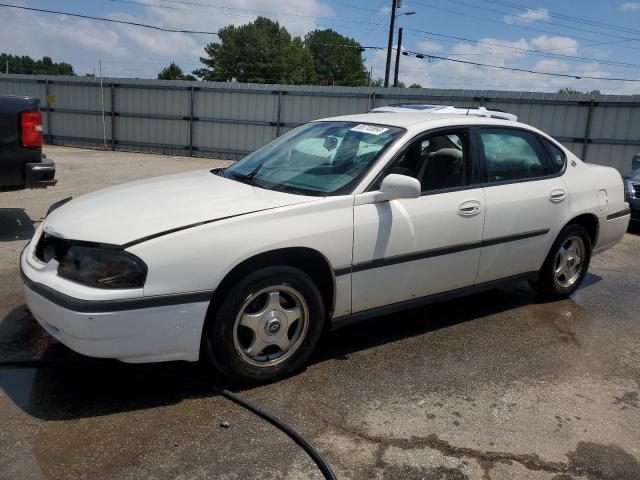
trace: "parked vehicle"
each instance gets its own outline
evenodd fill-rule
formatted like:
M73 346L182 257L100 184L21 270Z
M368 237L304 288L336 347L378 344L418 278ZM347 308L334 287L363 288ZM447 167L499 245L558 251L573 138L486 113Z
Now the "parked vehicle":
M632 171L625 179L625 192L626 200L629 204L631 209L631 221L640 221L640 153L635 155L632 161Z
M43 137L42 118L39 108L39 99L31 97L5 96L0 96L0 190L49 187L56 184L55 175L55 166L54 161L48 160L42 152Z
M619 243L630 220L620 174L612 168L587 164L543 132L522 123L474 116L392 112L342 116L310 122L281 136L226 169L205 170L143 180L109 188L73 199L52 212L42 223L20 258L28 307L44 328L72 349L91 356L116 358L126 362L206 359L230 377L244 381L267 381L287 375L304 366L324 329L528 278L545 297L560 298L573 294L585 277L591 257Z

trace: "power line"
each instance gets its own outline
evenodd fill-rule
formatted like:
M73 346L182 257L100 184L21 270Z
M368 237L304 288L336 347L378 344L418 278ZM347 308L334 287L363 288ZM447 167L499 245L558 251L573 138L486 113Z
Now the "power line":
M245 14L233 13L220 13L223 15L252 18L257 14L261 14L275 16L290 16L302 19L308 19L307 21L301 20L295 23L312 24L318 23L323 24L334 25L342 27L357 28L350 25L352 23L379 26L383 23L381 22L376 23L356 20L334 20L333 17L313 16L286 12L251 9L225 6L208 3L190 1L168 0L157 0L155 1L180 5L205 7L205 9L184 8L132 0L104 0L111 2L143 6L182 11L210 12L210 9L237 12L245 12ZM331 19L333 22L317 22L319 19ZM293 23L292 19L287 21Z
M499 25L529 30L554 35L558 35L558 32L536 28L530 26L507 23L503 21L488 18L457 11L422 2L418 0L412 0L417 4L433 9L457 15L492 23L501 24ZM600 40L573 35L572 38L590 42L597 42ZM621 40L611 41L610 44L640 40L640 38L626 38ZM626 45L620 45L620 48L624 48L634 50L640 50L640 48Z
M333 3L339 4L347 7L363 11L376 12L378 12L376 10L362 7L354 5L338 0L329 0Z
M541 71L529 69L488 64L457 59L430 54L410 51L406 50L403 54L414 56L418 58L425 58L483 67L542 75L579 79L588 79L606 81L640 82L640 79L617 78L605 77L588 76L577 74L566 74ZM111 19L51 10L0 3L0 7L14 8L24 10L46 13L70 16L93 20L124 24L175 33L188 33L218 35L214 32L171 29L142 23ZM339 44L321 44L327 45L366 49L384 50L384 47L368 46L357 47L353 45Z
M640 79L601 77L592 76L577 74L566 74L513 67L502 66L449 58L436 55L410 51L403 52L404 55L410 55L420 59L426 58L430 60L434 59L464 64L491 68L503 70L528 73L541 75L579 79L587 79L607 81L640 82Z
M548 21L540 18L541 19L531 19L530 21L568 29L612 37L612 38L616 38L628 40L634 40L629 37L603 32L567 25L560 24ZM468 7L509 16L514 17L514 14L504 11L476 5L460 0L448 0L452 3ZM536 10L539 12L546 12L543 10ZM515 15L516 19L520 15ZM510 24L509 22L504 22Z
M604 28L612 29L623 32L639 34L640 30L620 26L603 22L600 22L584 18L553 12L547 9L539 9L527 7L519 4L501 0L481 0L486 2L509 7L525 11L530 11L540 13L545 13L552 17L557 18L576 23L586 24L596 26L600 26Z
M564 54L551 53L551 49L537 49L533 50L509 45L466 38L458 36L442 34L404 27L406 31L425 33L429 35L457 40L474 44L494 46L515 51L521 53L530 54L547 58L555 58L586 63L597 62L610 65L632 68L640 68L640 64L635 64L631 63L605 59L584 57ZM462 56L473 55L503 55L510 54L506 52L486 51L488 52L470 53L449 53L448 55ZM451 43L457 43L453 41L448 41Z
M38 12L45 13L64 15L86 19L100 21L123 24L140 27L153 29L165 32L174 33L196 34L217 35L217 32L186 30L173 29L135 22L105 18L65 12L42 9L30 7L22 6L0 3L0 7L5 7Z

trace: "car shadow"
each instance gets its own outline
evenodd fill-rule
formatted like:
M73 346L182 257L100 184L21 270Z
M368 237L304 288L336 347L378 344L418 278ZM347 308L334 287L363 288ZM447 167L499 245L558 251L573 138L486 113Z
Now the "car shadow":
M14 404L30 415L43 420L62 420L92 417L174 404L186 399L214 395L205 385L212 384L224 388L234 387L197 364L174 362L139 365L126 364L116 360L91 358L72 351L49 335L35 320L24 304L14 309L0 321L0 387Z
M32 317L25 306L21 304L0 322L0 351L6 352L0 358L0 387L14 404L30 415L43 420L64 420L92 417L175 404L187 399L217 396L207 385L239 391L246 389L230 383L200 363L174 362L139 365L126 364L113 360L94 359L73 352L49 336ZM488 291L466 297L464 302L452 300L370 320L342 328L328 334L311 359L313 365L330 359L347 360L351 353L434 331L538 302L532 290L523 283L504 289Z
M335 330L325 342L326 346L317 350L315 361L319 362L331 359L348 359L348 355L354 352L457 325L531 304L541 302L524 281L515 285L465 296L462 303L458 298L367 320Z
M635 234L636 235L640 235L640 221L633 221L629 223L629 227L628 228L627 233Z
M28 240L32 238L35 232L35 222L27 214L24 209L18 208L0 208L0 241Z

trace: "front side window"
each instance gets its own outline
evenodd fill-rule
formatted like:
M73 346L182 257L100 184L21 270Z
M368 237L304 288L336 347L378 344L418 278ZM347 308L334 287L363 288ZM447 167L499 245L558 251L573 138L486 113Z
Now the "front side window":
M487 179L489 183L508 181L515 181L546 176L554 173L553 169L541 144L536 135L525 131L510 129L480 129L481 144L484 152Z
M228 178L249 183L262 188L308 195L333 195L349 193L382 153L387 148L405 132L402 128L365 123L329 121L308 123L288 132L257 150L224 171L223 175Z
M438 133L420 138L412 142L400 156L393 166L387 173L396 173L411 176L420 181L422 192L426 193L462 187L468 184L469 176L468 133L464 131Z

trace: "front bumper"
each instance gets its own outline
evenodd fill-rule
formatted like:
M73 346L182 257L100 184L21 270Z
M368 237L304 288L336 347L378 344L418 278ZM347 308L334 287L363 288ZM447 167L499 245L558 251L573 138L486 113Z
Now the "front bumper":
M57 179L55 179L55 172L56 170L55 163L51 160L43 158L41 162L25 164L25 188L43 188L53 186L57 183Z
M112 358L131 363L141 363L176 360L197 361L199 357L201 335L211 292L200 292L169 296L142 297L126 299L83 299L65 294L38 281L52 283L46 280L54 274L49 268L37 268L26 259L32 250L28 246L23 252L21 260L21 270L27 305L35 318L46 331L74 351L93 357Z

